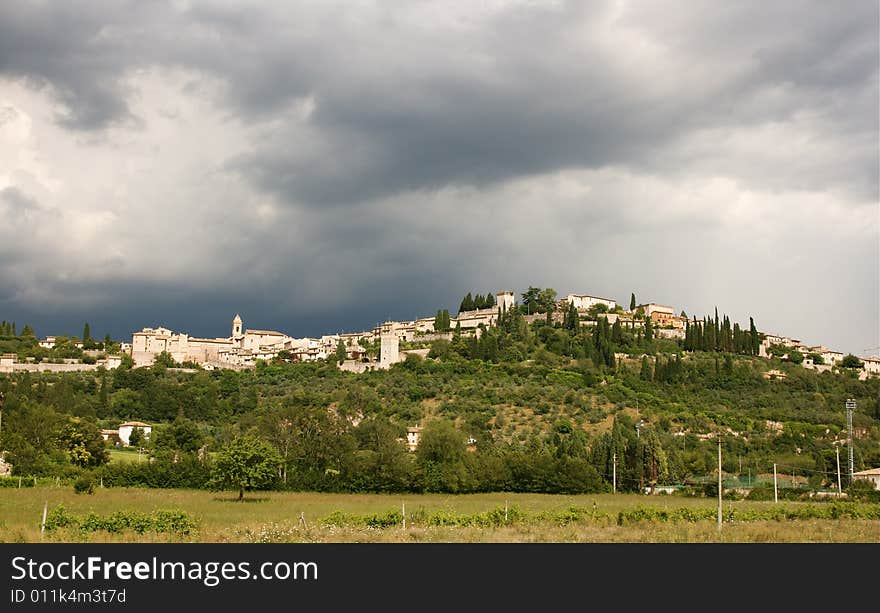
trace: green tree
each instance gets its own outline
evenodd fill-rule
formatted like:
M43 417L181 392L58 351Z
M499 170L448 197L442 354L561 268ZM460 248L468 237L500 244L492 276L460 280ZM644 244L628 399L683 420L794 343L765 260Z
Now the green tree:
M634 293L631 294L630 307L630 311L635 311L637 305L636 302L636 298Z
M641 363L640 375L640 379L644 381L651 381L653 378L653 373L651 365L649 360L647 356L643 356Z
M804 355L800 351L794 350L788 351L788 361L789 361L795 364L801 364L804 360Z
M522 293L522 298L521 309L525 314L538 313L539 311L538 299L540 291L540 288L530 286L526 291Z
M136 448L142 447L146 439L142 427L134 427L131 432L129 438L129 445Z
M342 364L345 360L347 355L347 351L344 342L340 339L337 345L336 352L336 359L339 364Z
M579 330L579 315L575 307L573 302L569 302L564 321L564 327L569 330L575 333Z
M186 453L196 453L204 443L204 438L196 422L183 416L179 413L173 422L156 433L154 444L155 449Z
M840 361L840 366L844 368L859 369L863 367L863 364L859 358L852 354L848 354Z
M474 298L474 308L478 310L486 308L486 304L485 299L482 295L478 294Z
M589 307L587 313L589 318L593 320L597 320L600 313L607 313L609 309L604 303L595 303Z
M464 487L467 479L465 460L467 454L465 436L461 431L457 430L452 422L447 420L433 420L424 427L416 451L416 460L422 472L423 485L427 491L443 491L458 492Z
M488 292L485 297L485 304L486 308L492 308L496 306L496 300L494 295L492 292Z
M243 500L245 490L265 488L271 487L278 478L278 469L282 462L280 455L274 447L266 442L251 435L244 435L236 438L222 449L213 463L209 485L213 490L237 489L239 493L238 500Z
M86 322L84 326L83 334L82 339L84 344L85 343L92 340L91 338L90 331L90 327L88 322Z
M810 353L806 356L812 360L815 365L824 365L825 363L824 359L822 355L817 353Z
M538 298L539 312L552 312L556 310L556 305L557 291L551 288L545 288L539 293Z
M109 455L105 447L104 442L99 430L93 423L78 417L70 417L67 423L62 429L59 435L59 439L67 452L71 463L81 467L93 467L102 465L108 461Z
M462 299L459 309L459 313L464 312L471 311L475 309L474 302L473 298L470 292Z
M172 368L179 366L170 353L166 351L162 351L154 357L153 365L161 367Z
M653 327L651 318L647 315L644 320L644 338L647 343L650 343L653 339L654 336L653 331Z

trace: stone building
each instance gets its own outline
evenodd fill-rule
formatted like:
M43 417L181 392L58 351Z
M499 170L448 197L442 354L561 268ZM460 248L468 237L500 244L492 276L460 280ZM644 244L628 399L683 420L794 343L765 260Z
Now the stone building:
M572 293L567 295L564 299L568 304L573 304L579 312L587 312L593 305L602 304L609 310L615 309L617 305L615 301L611 299L582 294L576 294Z

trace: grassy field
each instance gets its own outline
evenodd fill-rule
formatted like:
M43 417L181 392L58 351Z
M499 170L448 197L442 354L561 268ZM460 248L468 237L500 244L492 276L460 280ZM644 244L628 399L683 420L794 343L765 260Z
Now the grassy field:
M821 519L726 521L719 536L715 520L681 521L629 521L619 524L617 514L646 507L669 512L684 508L709 512L718 504L711 499L611 494L571 496L531 494L422 495L334 494L277 492L250 493L244 502L236 502L233 495L191 490L97 489L93 495L77 495L68 487L44 487L0 490L0 542L178 542L668 542L880 542L880 519ZM44 502L51 510L61 504L72 515L83 518L91 512L104 517L121 510L149 513L159 509L183 510L195 520L196 528L189 534L89 531L70 526L40 533L40 523ZM362 517L392 517L405 501L408 521L406 529L397 522L380 528L363 524ZM477 517L494 517L497 521L476 525L432 525L431 518ZM773 502L725 502L726 512L772 511ZM786 503L779 505L789 509L828 508L828 503ZM510 511L510 522L500 521L506 503ZM361 521L338 521L339 517L361 518ZM858 505L876 513L876 505ZM337 521L326 520L336 515ZM573 507L581 512L572 514Z
M110 462L123 463L129 463L143 461L147 461L149 457L147 454L138 454L136 450L130 449L116 449L114 448L109 450L110 458Z

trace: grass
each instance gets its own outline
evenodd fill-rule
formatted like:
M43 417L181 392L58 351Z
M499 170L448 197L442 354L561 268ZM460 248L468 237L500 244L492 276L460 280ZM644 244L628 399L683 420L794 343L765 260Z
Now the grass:
M50 511L61 503L69 513L85 518L90 512L106 517L117 511L136 511L147 513L163 509L185 510L197 523L197 529L188 536L154 533L131 533L84 532L72 527L45 532L43 542L167 542L174 541L213 542L702 542L880 542L880 520L826 519L753 521L725 523L720 537L714 521L677 522L644 521L617 525L617 513L642 507L669 510L685 507L711 509L718 503L712 499L620 494L580 495L576 496L496 493L468 495L403 495L272 492L249 493L244 503L234 502L235 494L187 490L162 490L131 488L97 488L94 495L75 495L70 487L43 486L25 489L7 489L0 493L0 542L40 542L40 523L44 502ZM501 525L429 525L427 517L481 514L504 508L505 502L520 515L520 520ZM408 520L407 528L397 525L379 529L362 524L322 525L321 519L336 513L364 518L400 510L405 500ZM738 511L772 509L773 502L730 501L724 507ZM828 503L784 503L793 508ZM579 516L569 517L571 506L582 510ZM301 512L306 521L304 526L299 520Z
M121 463L135 463L139 461L146 461L149 456L145 453L139 455L136 449L114 449L109 449L110 458L110 462Z

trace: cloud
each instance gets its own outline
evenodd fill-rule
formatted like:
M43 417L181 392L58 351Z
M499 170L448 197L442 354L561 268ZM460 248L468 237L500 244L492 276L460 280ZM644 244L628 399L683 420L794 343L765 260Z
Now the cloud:
M242 4L231 2L25 4L0 7L0 218L0 307L24 314L52 305L70 305L70 318L114 304L131 313L217 313L210 318L188 317L214 327L245 303L263 326L307 331L373 325L376 318L417 316L456 306L461 293L539 284L628 298L630 291L698 313L719 306L792 334L855 347L878 336L878 17L875 3L853 3L844 10L826 3L694 2L684 11L673 4L606 1L597 3L350 3L340 8L323 2ZM833 324L826 316L844 293L854 304L846 325Z

